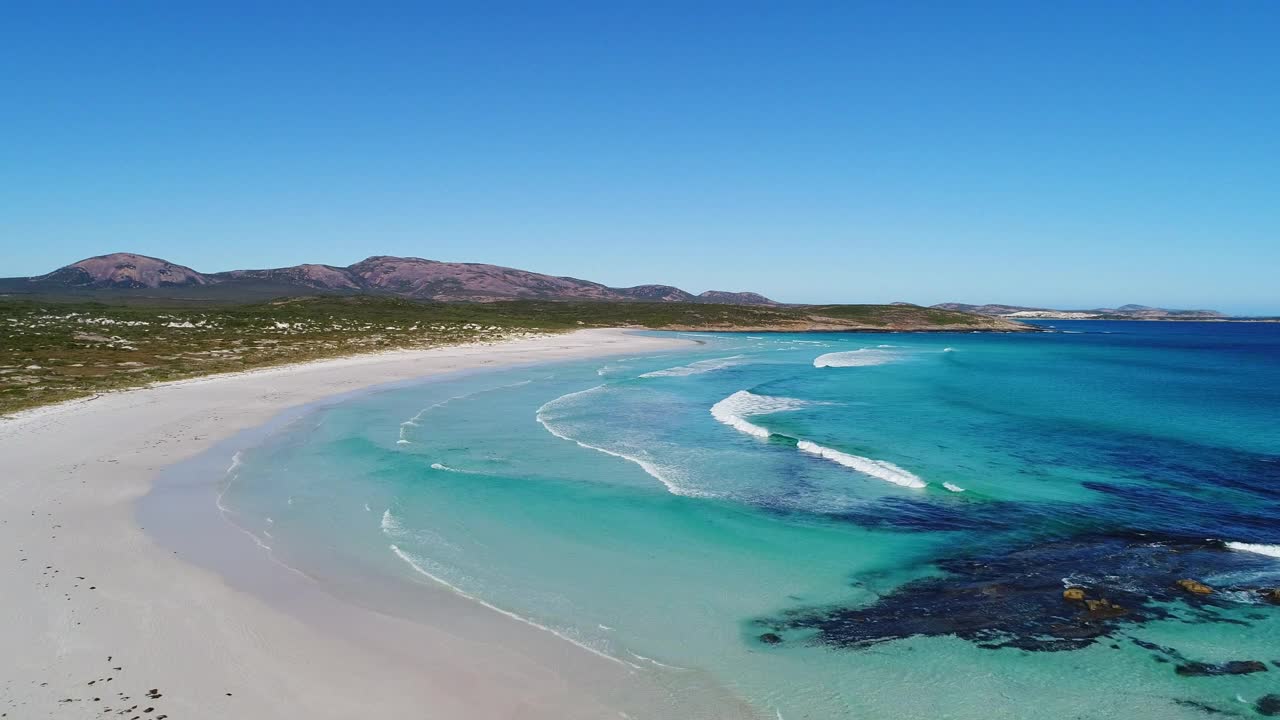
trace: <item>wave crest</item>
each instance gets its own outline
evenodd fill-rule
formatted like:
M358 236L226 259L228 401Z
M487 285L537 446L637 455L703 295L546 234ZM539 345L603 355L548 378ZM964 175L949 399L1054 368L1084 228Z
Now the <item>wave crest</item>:
M1233 550L1249 552L1276 558L1280 558L1280 545L1271 545L1237 542L1225 542L1225 546Z
M766 428L750 422L745 418L756 415L761 415L800 409L812 403L798 399L782 397L757 395L745 390L734 393L713 405L709 413L718 421L748 435L767 439L772 433Z
M818 456L867 475L905 487L916 488L926 488L927 483L912 473L890 462L871 459L842 452L805 440L797 442L797 448L803 452Z

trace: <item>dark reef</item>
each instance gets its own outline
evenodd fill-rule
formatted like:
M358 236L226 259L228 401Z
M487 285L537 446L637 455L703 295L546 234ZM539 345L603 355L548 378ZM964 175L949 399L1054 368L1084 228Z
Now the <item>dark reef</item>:
M855 607L803 608L756 621L758 632L785 642L793 638L839 648L860 648L908 637L954 635L990 649L1015 648L1031 651L1073 651L1152 620L1175 618L1183 622L1218 622L1248 625L1248 621L1226 615L1221 611L1237 604L1222 597L1222 591L1232 590L1263 595L1264 587L1216 588L1205 595L1188 589L1196 584L1179 581L1216 575L1229 570L1250 570L1266 566L1267 559L1226 549L1222 542L1137 534L1095 534L1044 542L1006 552L945 559L936 564L943 574L910 581L868 605ZM1165 662L1177 662L1181 674L1212 674L1267 671L1248 660L1219 666L1189 661L1172 649L1149 646Z

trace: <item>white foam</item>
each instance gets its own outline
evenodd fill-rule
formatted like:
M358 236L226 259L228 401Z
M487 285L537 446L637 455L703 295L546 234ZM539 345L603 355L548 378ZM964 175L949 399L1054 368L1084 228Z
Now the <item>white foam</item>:
M420 420L430 411L444 406L454 401L470 398L475 396L530 384L533 380L525 380L517 382L454 396L425 407L413 416L400 424L399 437L396 444L411 444L406 433L408 428L415 427L420 427Z
M397 533L401 531L401 525L399 521L391 512L389 508L384 511L381 521L381 529L384 533L391 534Z
M863 348L858 350L830 353L822 355L813 361L813 365L818 368L831 367L835 368L873 366L887 364L899 360L901 356L897 353L877 348Z
M746 434L765 439L772 434L768 429L747 421L747 417L799 409L809 404L805 401L791 398L758 395L744 390L734 393L713 405L709 413L718 421Z
M1280 545L1271 545L1235 542L1227 542L1226 546L1233 550L1249 552L1276 558L1280 558Z
M916 488L923 488L928 485L921 478L890 462L871 459L834 450L803 439L797 443L798 450L818 456L854 470L863 474L905 487Z
M946 490L957 493L965 492L964 488L949 482L944 482L943 486Z
M954 352L954 348L950 347L945 347L943 350L944 353L947 353Z
M615 663L624 664L621 660L572 638L552 628L492 604L480 598L465 591L423 568L419 561L392 543L389 548L403 561L418 573L443 586L463 597L498 613L544 631L573 644L595 655Z
M564 395L543 404L535 413L535 420L553 436L576 444L580 447L629 461L637 465L648 474L659 481L673 494L694 497L703 497L707 494L685 488L672 481L652 462L642 458L586 443L568 435L554 426L546 417L548 410L554 405L561 404L576 397L604 389L606 385L601 385Z
M437 462L438 463L432 463L430 467L436 470L460 474L477 475L483 474L483 473L471 470L460 469Z
M728 357L703 360L688 364L642 374L640 378L681 377L716 371L740 364L738 361L743 359L742 354Z
M231 463L225 472L226 475L229 475L242 465L242 453L237 450L232 457Z
M641 655L630 650L627 650L627 653L639 660L650 663L654 665L674 670L685 671L689 670L688 668L667 664L652 658Z

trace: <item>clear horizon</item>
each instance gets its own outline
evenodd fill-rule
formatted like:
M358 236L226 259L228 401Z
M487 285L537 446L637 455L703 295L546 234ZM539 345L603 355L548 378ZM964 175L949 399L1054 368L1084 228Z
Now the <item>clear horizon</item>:
M1273 41L1280 5L1212 6L1178 2L1038 8L998 2L969 7L869 3L805 8L706 3L676 7L496 4L482 8L398 5L136 4L27 5L8 9L1 33L0 89L10 101L0 115L1 276L38 275L89 256L124 251L156 256L204 272L316 262L342 266L378 254L503 265L619 286L659 283L690 290L754 291L785 302L997 303L1070 309L1138 304L1255 315L1280 315L1273 268L1280 266L1280 164L1273 160L1280 136L1280 52Z

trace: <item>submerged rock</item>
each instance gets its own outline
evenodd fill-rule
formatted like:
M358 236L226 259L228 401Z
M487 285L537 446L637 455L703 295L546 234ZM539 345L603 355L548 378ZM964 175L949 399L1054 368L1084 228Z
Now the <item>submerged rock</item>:
M779 635L770 632L768 633L764 633L759 636L759 640L764 643L772 645L781 643L782 639Z
M1175 699L1174 703L1178 705L1195 709L1210 715L1217 715L1230 714L1225 711L1203 702L1190 699Z
M1249 660L1247 661L1231 661L1220 664L1213 664L1197 662L1192 662L1177 666L1175 670L1177 674L1187 676L1207 676L1252 674L1258 672L1269 672L1264 662Z
M1113 618L1122 616L1128 612L1124 607L1112 603L1106 599L1099 599L1097 600L1086 600L1085 604L1091 616L1095 618Z
M1177 582L1178 586L1190 593L1201 595L1208 595L1214 592L1213 588L1193 579L1182 579Z
M1259 568L1265 560L1227 551L1221 542L1157 537L1145 534L1087 535L983 555L945 559L935 564L943 575L932 574L902 585L867 606L801 608L757 621L762 628L807 630L808 641L842 648L858 648L915 636L956 636L990 649L1013 648L1035 651L1060 651L1084 648L1123 627L1176 616L1187 622L1223 622L1247 625L1246 621L1222 615L1220 609L1232 605L1226 596L1186 590L1177 580L1216 574L1224 570Z
M1280 694L1269 694L1259 699L1256 704L1256 709L1261 715L1268 716L1280 716Z

